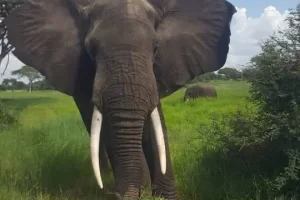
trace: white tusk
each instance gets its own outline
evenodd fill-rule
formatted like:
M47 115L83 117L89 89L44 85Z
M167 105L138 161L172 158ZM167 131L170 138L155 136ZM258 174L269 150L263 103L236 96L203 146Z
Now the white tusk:
M158 148L159 157L161 170L162 174L165 174L166 172L166 153L164 137L162 126L159 114L157 107L156 107L151 114L151 120L153 125L155 138Z
M100 138L102 122L102 115L99 110L96 106L94 106L93 117L92 115L91 131L90 142L91 152L91 156L92 164L95 176L99 185L102 190L103 188L103 184L101 176L99 160L99 152Z

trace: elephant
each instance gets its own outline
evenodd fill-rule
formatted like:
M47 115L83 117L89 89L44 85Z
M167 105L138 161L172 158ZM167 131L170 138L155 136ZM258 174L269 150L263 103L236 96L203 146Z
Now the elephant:
M197 85L193 85L187 88L184 95L184 101L186 101L190 99L193 99L201 97L217 97L217 92L215 87L211 85L205 85L195 84Z
M23 63L38 70L55 89L73 98L90 138L90 147L92 167L98 185L102 190L103 184L100 165L107 157L111 166L115 182L114 191L114 199L138 199L140 195L143 166L144 159L150 175L152 195L170 200L178 199L178 195L170 155L169 144L166 125L161 104L161 99L169 96L195 77L204 73L218 70L225 64L228 55L231 33L230 28L231 20L236 11L235 6L226 0L26 0L5 18L4 23L7 28L8 40L13 47L12 53Z

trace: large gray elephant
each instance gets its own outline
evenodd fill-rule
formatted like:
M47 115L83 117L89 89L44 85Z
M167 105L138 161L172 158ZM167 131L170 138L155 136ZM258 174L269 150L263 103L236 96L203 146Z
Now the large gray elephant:
M219 69L226 63L230 40L230 22L236 10L232 4L224 0L24 0L23 4L12 12L5 20L8 31L8 40L14 47L14 55L25 64L33 67L43 74L54 87L61 92L73 97L90 136L92 165L99 187L103 188L99 163L99 147L101 162L106 150L113 172L115 180L115 199L138 199L140 191L143 158L147 161L151 179L152 189L152 194L167 199L177 199L177 195L174 176L172 171L166 127L161 106L160 99L173 93L195 77L207 72L211 72Z

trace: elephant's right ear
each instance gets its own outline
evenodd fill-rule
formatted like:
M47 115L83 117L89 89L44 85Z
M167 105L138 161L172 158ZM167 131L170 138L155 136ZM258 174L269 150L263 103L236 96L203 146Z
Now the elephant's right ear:
M6 18L4 22L8 29L8 39L10 43L15 49L13 53L18 59L27 65L33 67L46 76L48 82L61 92L71 95L74 94L75 84L80 64L88 59L84 51L83 44L83 34L79 14L73 5L67 0L26 0L21 6L16 9ZM81 3L89 1L87 0L81 0Z
M159 39L157 51L154 60L154 69L158 83L159 89L161 96L165 96L175 91L186 84L195 77L205 73L214 71L219 69L225 64L229 50L230 36L231 36L230 25L231 20L236 10L233 5L225 0L149 0L156 7L161 18L158 20L157 33Z

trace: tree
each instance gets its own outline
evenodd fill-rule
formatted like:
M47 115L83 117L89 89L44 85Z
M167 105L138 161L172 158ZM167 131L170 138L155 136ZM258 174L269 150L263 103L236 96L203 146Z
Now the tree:
M27 78L29 82L29 92L32 92L32 85L35 80L38 80L42 78L42 76L38 71L31 67L27 66L23 66L23 67L17 70L12 71L11 74L15 76L18 76L20 78Z
M17 90L23 90L27 88L28 86L28 85L21 81L16 81L14 85L13 86L14 89Z
M5 88L5 90L9 89L13 91L16 90L23 90L28 87L27 86L24 82L20 81L17 81L17 80L13 78L9 79L7 78L3 80L1 87L4 91Z
M244 79L249 80L253 78L254 78L256 71L256 69L252 66L248 66L244 68L243 68L241 73L242 73L243 80Z
M222 75L222 74L226 76L226 78L235 80L241 78L242 76L241 71L240 73L237 69L233 68L225 67L227 68L223 68L218 71L218 74L221 75Z
M14 91L14 85L16 84L17 80L13 78L9 79L7 78L2 81L2 85L7 89L11 89L9 90Z
M4 24L3 22L6 17L7 17L9 13L19 6L24 1L20 0L0 0L0 47L1 51L0 56L0 64L6 55L9 55L9 53L13 48L9 43L7 39L7 28ZM8 66L8 63L7 64Z
M44 77L42 80L38 81L37 80L34 84L33 82L32 88L38 90L54 90L54 87L50 85L46 79Z
M198 81L207 81L214 80L218 79L218 75L214 72L208 72L210 73L206 73L202 75L201 74L198 78L197 76Z

